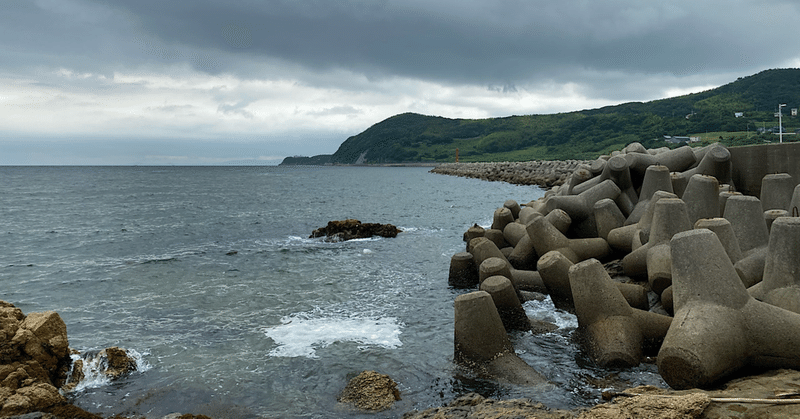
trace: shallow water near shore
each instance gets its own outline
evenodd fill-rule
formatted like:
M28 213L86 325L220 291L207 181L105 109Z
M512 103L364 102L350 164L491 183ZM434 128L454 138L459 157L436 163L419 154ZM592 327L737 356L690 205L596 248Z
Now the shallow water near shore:
M571 335L577 325L573 315L556 311L548 302L525 303L530 316L559 324L558 331L542 335L518 333L511 336L519 355L556 385L545 392L477 380L453 366L453 299L468 290L453 290L446 285L450 256L465 249L461 234L474 223L489 226L494 210L510 198L525 203L544 194L540 188L430 174L426 168L330 167L0 167L0 297L26 312L56 310L67 324L70 346L84 352L117 345L140 353L140 371L112 384L102 380L73 392L74 403L91 412L159 417L174 412L205 414L214 417L369 417L336 404L336 397L349 379L364 370L376 370L397 380L403 399L379 417L400 417L404 411L439 406L466 392L475 391L491 397L528 397L554 408L571 408L596 403L603 388L644 384L664 385L652 364L624 372L597 368L580 353ZM395 225L404 231L395 238L375 238L336 243L306 238L312 230L332 220L349 218Z

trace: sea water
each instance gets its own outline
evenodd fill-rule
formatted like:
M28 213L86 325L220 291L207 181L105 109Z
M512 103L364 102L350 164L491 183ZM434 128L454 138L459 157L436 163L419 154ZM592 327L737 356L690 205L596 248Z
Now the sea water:
M426 168L330 167L0 167L0 297L26 312L57 311L67 324L70 346L88 355L110 346L126 348L137 358L138 371L114 382L87 365L88 379L68 396L83 409L103 414L159 417L174 412L205 414L217 418L282 417L363 417L335 400L349 379L365 369L387 374L397 382L403 399L380 417L398 417L407 411L444 405L459 395L475 391L494 398L527 397L555 408L571 408L595 403L606 388L663 383L651 364L627 371L597 368L581 353L572 336L577 324L574 315L556 310L549 300L525 303L529 316L558 325L557 331L540 335L516 332L510 335L519 355L556 385L544 392L482 380L453 365L453 300L466 290L451 289L447 283L450 256L464 250L463 234L473 223L489 226L493 212L509 198L525 203L543 195L540 188L430 174ZM345 218L396 225L403 231L395 238L374 238L333 243L307 237L314 229Z

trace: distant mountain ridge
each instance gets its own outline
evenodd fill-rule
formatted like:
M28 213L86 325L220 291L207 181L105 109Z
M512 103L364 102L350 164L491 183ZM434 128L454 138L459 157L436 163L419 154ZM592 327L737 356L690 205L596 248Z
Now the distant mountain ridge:
M648 102L633 102L594 109L555 114L514 116L483 119L457 119L408 113L393 116L344 141L330 159L332 164L352 164L359 160L367 164L379 164L409 162L453 162L458 151L460 161L504 161L590 159L637 141L648 147L664 146L663 136L685 136L693 133L753 131L758 127L778 125L774 117L778 104L785 104L783 124L796 123L796 117L790 116L790 109L800 107L800 69L771 69L755 74L707 91Z

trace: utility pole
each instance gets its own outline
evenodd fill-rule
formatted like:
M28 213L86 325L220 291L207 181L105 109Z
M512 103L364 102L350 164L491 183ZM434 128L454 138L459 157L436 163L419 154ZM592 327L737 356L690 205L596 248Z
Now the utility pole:
M779 143L782 143L783 130L782 125L782 113L781 109L787 105L785 104L779 104L778 107L779 127Z

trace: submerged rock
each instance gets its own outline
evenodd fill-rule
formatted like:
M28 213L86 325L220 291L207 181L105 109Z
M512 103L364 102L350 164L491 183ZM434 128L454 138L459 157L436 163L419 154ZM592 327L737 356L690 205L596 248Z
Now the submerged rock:
M343 391L339 399L340 402L350 404L361 410L374 411L380 411L388 409L393 405L395 401L400 400L400 393L397 387L397 383L392 380L388 375L380 374L374 371L364 371L357 376L351 379Z
M362 223L358 220L354 219L348 219L337 221L329 221L326 227L316 228L308 238L326 237L326 241L343 241L361 238L368 238L373 236L377 236L393 238L403 231L391 224L367 223Z

